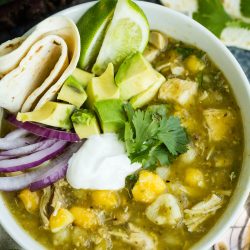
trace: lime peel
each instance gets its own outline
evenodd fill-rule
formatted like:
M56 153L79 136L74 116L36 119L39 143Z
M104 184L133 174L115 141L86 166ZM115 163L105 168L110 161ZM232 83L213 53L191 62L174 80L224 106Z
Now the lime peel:
M99 75L104 72L108 64L108 63L112 62L116 70L125 58L132 53L137 52L135 51L143 52L148 42L149 36L149 25L146 17L142 10L133 2L130 0L118 0L115 10L113 18L107 30L105 37L95 64L92 70L95 74Z
M78 64L80 68L85 69L92 67L102 45L103 40L105 36L106 28L107 30L108 25L112 18L117 1L118 0L101 0L91 7L80 19L77 24L81 38L81 52L79 62Z

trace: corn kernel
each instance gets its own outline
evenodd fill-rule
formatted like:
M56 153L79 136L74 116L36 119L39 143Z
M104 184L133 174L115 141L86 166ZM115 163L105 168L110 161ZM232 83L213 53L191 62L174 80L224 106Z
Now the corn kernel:
M53 233L59 232L61 230L65 228L73 222L74 218L72 214L67 209L61 208L57 211L57 213L56 214L52 214L50 217L49 222L50 228Z
M189 168L186 170L185 177L185 181L187 184L188 185L192 187L204 187L204 180L203 173L198 169L193 168Z
M146 203L150 203L166 190L166 185L164 181L156 174L153 173L149 171L144 170L140 172L138 181L136 183L132 190L133 198L137 201Z
M103 190L96 190L91 193L92 203L92 205L99 208L108 210L116 208L119 206L120 200L118 195L117 192L113 191Z
M198 58L194 55L191 55L187 57L184 62L185 66L190 72L190 73L194 74L198 73L198 72L203 70L205 67L204 63Z
M98 218L94 210L92 209L77 207L72 207L70 210L74 218L74 224L81 227L85 229L90 229L95 228L98 224Z
M19 197L23 203L25 208L29 213L33 213L37 211L39 206L39 196L37 192L32 192L28 189L23 189L19 195Z

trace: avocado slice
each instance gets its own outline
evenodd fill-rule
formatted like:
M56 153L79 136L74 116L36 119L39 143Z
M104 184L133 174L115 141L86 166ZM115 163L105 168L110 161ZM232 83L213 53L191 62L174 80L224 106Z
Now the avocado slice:
M78 109L77 111L76 109L71 117L71 118L75 131L79 137L81 139L90 137L92 135L96 134L100 134L100 130L99 125L96 118L94 113L86 109Z
M65 82L58 95L57 99L60 100L70 103L74 105L79 108L81 107L86 100L87 99L87 95L85 91L83 86L72 76L69 76Z
M73 77L85 88L86 88L88 84L94 76L94 75L90 73L85 71L78 68L76 68L72 74Z
M93 104L97 101L108 99L119 99L120 95L119 90L115 83L114 76L114 67L112 63L110 63L107 68L105 72L99 77L96 77L92 78L92 79L88 85L87 90L88 99L87 103L89 107L93 107Z
M74 105L79 108L81 107L86 100L87 99L87 95L84 89L87 85L89 81L93 78L93 75L87 72L80 69L76 68L71 76L68 77L65 82L58 95L57 99L60 100L67 102Z
M113 132L117 132L123 127L125 122L126 122L126 118L123 107L123 102L119 99L111 99L109 100L105 100L99 101L94 104L95 109L100 121L102 129L104 133Z
M158 78L155 83L148 88L148 89L137 95L132 98L131 97L130 103L134 109L140 108L150 103L154 98L157 94L159 89L161 86L165 81L166 80L164 76L157 72Z
M124 59L125 60L119 68L115 78L116 83L120 90L120 95L122 100L128 100L132 97L144 91L150 87L157 80L157 76L156 72L152 67L150 63L143 57L141 53L136 53Z
M72 126L70 118L75 108L75 106L74 105L61 103L54 102L48 101L50 102L45 103L42 107L36 110L31 112L21 113L19 112L17 116L17 120L23 122L29 121L32 122L36 122L47 125L64 129L69 130L73 127Z

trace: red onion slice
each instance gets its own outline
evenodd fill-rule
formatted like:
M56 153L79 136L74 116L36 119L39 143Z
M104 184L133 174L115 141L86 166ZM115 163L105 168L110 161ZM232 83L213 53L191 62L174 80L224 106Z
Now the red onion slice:
M48 139L26 146L25 146L18 148L0 152L0 160L11 158L14 158L18 156L27 155L47 148L54 144L57 141L53 139Z
M5 136L4 139L12 140L23 137L27 136L29 132L23 129L17 129L13 131L12 131Z
M3 138L1 138L6 140L0 140L0 150L9 150L14 149L25 146L29 145L33 143L37 140L37 137L31 136L33 137L19 138L14 140L10 140Z
M37 169L27 173L9 177L0 177L0 190L3 191L15 191L20 190L26 188L41 175L45 173L49 170L50 166L48 165L40 167Z
M30 190L33 191L44 188L54 183L60 179L65 177L68 165L69 160L73 154L74 153L78 151L78 150L82 145L82 143L73 143L67 148L63 154L50 162L51 167L47 172L42 175L30 185Z
M71 156L81 147L82 143L74 143L65 149L64 153L58 157L52 160L47 164L36 169L30 172L22 174L16 176L6 177L0 177L0 190L5 191L15 191L23 189L29 187L32 191L40 189L50 185L64 177L67 169L67 163Z
M1 160L0 163L0 172L11 172L22 171L26 169L35 167L43 163L44 162L53 158L62 152L67 144L67 142L63 141L58 141L55 143L50 147L27 156L19 157L21 158L11 159Z
M42 175L40 176L30 184L30 187L29 187L31 191L34 191L45 188L45 187L49 186L59 180L65 177L68 165L68 161L64 161L59 163Z
M21 137L25 137L28 133L29 132L22 129L18 129L16 130L15 130L6 135L4 138L0 138L0 150L8 150L10 149L19 147L25 145L25 143L26 139ZM14 141L17 139L18 139L18 141Z
M36 123L26 122L23 123L17 120L15 116L9 116L7 119L10 123L17 127L24 129L35 135L47 138L53 139L64 140L62 141L76 142L80 141L80 139L76 133L74 133L63 131L56 130L51 128L45 127Z

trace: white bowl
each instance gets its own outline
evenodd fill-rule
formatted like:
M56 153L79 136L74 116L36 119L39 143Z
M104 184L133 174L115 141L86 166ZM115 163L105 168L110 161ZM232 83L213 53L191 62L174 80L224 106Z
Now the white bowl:
M145 12L149 21L151 29L159 30L167 34L172 37L193 45L207 52L212 60L224 74L228 80L232 88L241 111L244 128L244 137L245 139L243 164L238 183L230 202L225 212L219 219L216 224L197 244L193 246L192 250L207 250L215 243L226 229L233 224L242 208L250 190L250 117L249 113L250 101L250 89L248 81L240 66L228 49L210 32L198 23L182 14L176 12L159 5L145 2L137 2ZM16 242L26 250L40 250L45 248L28 235L17 223L7 208L1 196L0 197L0 222L5 229ZM67 16L77 21L80 17L94 2L76 6L65 10L57 14Z

